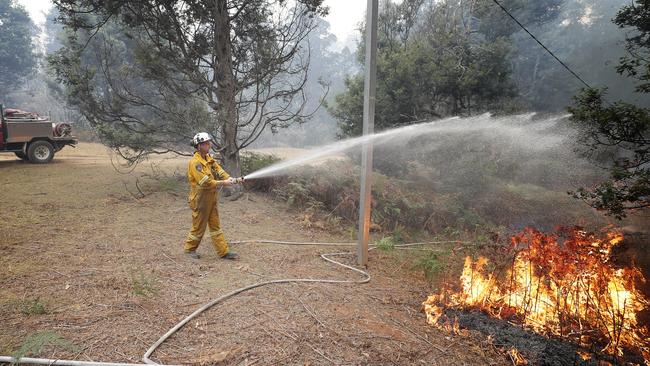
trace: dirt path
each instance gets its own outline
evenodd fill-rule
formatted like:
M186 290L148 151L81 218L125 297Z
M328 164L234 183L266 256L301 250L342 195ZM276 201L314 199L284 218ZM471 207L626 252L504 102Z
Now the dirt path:
M173 173L184 173L185 158L172 158L143 164L127 175L115 171L105 147L95 144L80 144L79 149L64 149L50 165L31 165L7 155L0 158L0 205L3 213L0 228L0 354L9 355L34 338L66 339L32 354L39 357L120 362L139 362L146 349L175 324L203 304L234 289L258 282L289 277L355 279L359 276L322 261L318 254L342 250L335 247L294 247L253 244L232 245L241 256L241 261L220 261L206 239L198 250L203 256L198 262L184 258L181 247L191 221L186 202L186 182ZM242 365L298 364L499 365L509 362L484 339L450 335L426 325L420 304L433 289L411 266L411 251L373 252L370 256L371 283L361 285L298 284L268 286L242 294L204 313L176 334L153 355L158 362ZM303 226L302 215L263 195L251 193L238 200L219 203L223 228L229 240L263 239L301 241L350 241L350 237ZM352 256L343 259L352 264Z

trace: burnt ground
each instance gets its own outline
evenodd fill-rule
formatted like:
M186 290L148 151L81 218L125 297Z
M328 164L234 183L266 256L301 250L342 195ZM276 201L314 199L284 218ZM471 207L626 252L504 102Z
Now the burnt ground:
M643 356L639 353L630 350L626 350L624 359L616 358L601 352L604 344L593 344L589 347L577 345L562 339L540 335L519 325L515 325L505 320L490 317L481 311L462 311L451 309L446 309L440 321L447 324L452 324L456 321L459 329L465 330L479 337L488 337L495 346L502 349L516 349L525 359L529 364L545 366L587 366L610 365L640 365L644 364Z
M83 143L76 149L64 149L50 165L30 165L8 155L0 157L0 206L3 214L0 226L0 355L10 355L16 352L37 357L120 362L139 362L146 349L171 327L205 303L232 290L257 282L287 277L357 279L358 275L324 262L318 254L342 250L338 247L293 247L263 244L234 244L232 249L242 254L239 261L220 261L206 239L198 250L204 256L197 262L184 258L181 246L191 223L186 201L185 158L170 158L142 164L132 172L116 171L104 146ZM508 365L511 360L482 335L454 335L427 325L420 305L436 286L413 267L426 251L371 251L369 272L373 280L365 285L291 284L262 287L230 299L194 319L159 348L152 358L163 363L245 365L301 364L446 365ZM300 241L349 241L351 235L344 230L322 230L305 215L263 195L250 193L238 200L220 203L223 228L229 240L262 239Z

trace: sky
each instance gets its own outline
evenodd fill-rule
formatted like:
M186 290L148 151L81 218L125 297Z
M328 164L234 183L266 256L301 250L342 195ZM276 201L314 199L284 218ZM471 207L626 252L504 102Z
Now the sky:
M365 17L366 7L366 1L362 0L325 0L325 4L330 7L330 12L325 19L330 23L330 32L337 37L337 43L341 46L343 45L354 46L354 41L359 35L357 30L358 23L363 21Z
M53 5L50 0L18 0L17 2L26 8L34 22L40 25L45 22L45 13L48 12Z
M365 16L366 0L325 0L325 4L330 7L330 14L325 18L330 24L330 32L337 37L338 44L341 48L345 45L354 46L354 41L358 36L356 29L359 22L363 21ZM53 5L51 0L18 0L18 2L26 8L34 22L41 25L45 22L45 13L49 11Z

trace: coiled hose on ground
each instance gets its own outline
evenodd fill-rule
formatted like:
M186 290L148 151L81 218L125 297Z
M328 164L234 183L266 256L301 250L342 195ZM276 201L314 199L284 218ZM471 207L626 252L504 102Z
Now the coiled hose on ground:
M241 293L264 286L273 284L296 283L356 283L361 284L369 282L371 277L366 271L344 264L330 258L332 256L338 256L354 254L350 252L338 252L322 254L319 256L326 261L361 274L364 278L356 280L320 279L298 278L280 279L261 282L237 289L231 292L217 298L204 305L185 318L173 327L156 341L145 353L142 359L145 364L160 365L149 358L159 346L191 320L215 305ZM142 364L64 360L37 358L30 358L22 357L17 359L9 356L0 356L0 362L16 364L36 364L55 365L78 366L134 366ZM234 241L230 244L263 244L309 246L356 246L356 243L334 243L312 242L297 242L266 240L246 240L244 241ZM457 243L461 241L432 241L394 245L397 249L430 244ZM368 250L374 250L377 246L371 246Z

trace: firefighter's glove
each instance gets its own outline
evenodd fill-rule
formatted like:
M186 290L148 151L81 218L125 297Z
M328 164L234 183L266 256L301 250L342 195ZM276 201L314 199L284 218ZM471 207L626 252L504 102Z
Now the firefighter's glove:
M232 178L227 178L229 179L223 180L218 181L217 187L218 186L231 186L233 185Z

